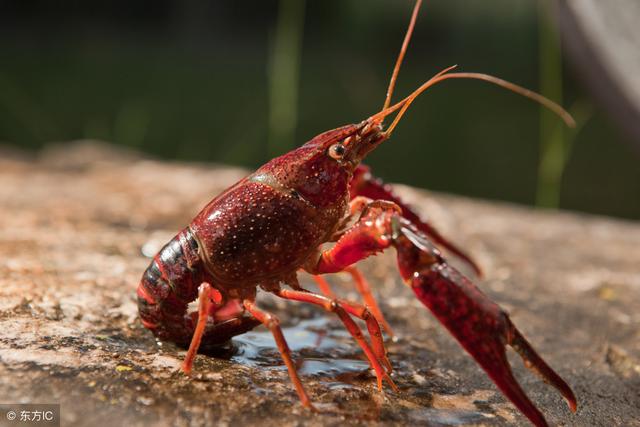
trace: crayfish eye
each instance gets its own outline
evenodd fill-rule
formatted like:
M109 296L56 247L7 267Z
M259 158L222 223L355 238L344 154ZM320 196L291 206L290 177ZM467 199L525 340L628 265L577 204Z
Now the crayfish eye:
M338 143L331 146L328 151L329 156L336 160L341 160L345 153L345 148L342 144Z

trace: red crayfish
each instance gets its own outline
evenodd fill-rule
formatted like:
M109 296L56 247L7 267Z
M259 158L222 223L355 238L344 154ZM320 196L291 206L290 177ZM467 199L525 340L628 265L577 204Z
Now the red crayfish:
M417 96L430 87L445 80L457 78L486 80L530 98L557 112L569 125L573 120L562 108L542 96L500 79L485 74L452 72L453 66L437 74L400 102L391 105L393 90L421 3L417 0L392 76L382 110L361 122L321 133L299 148L272 160L216 197L156 255L144 274L137 290L139 311L143 324L159 338L189 348L181 369L188 374L198 350L218 345L261 324L271 330L304 407L314 408L298 375L277 318L255 305L257 287L281 298L314 304L336 314L364 352L375 372L379 390L385 381L396 390L380 327L391 331L373 297L366 280L353 265L363 259L392 247L396 250L400 274L405 283L482 367L499 388L536 426L547 426L546 420L515 380L506 357L506 345L513 347L528 366L563 395L573 412L578 404L571 388L538 355L500 307L489 299L468 279L447 263L435 245L441 246L465 260L480 275L480 270L470 258L443 237L427 222L422 220L361 164L362 158L390 137L399 120ZM320 274L350 272L366 305L335 298ZM295 275L301 269L315 276L324 296L301 288ZM370 339L366 340L352 316L366 322ZM397 112L390 126L383 130L383 119ZM198 299L198 313L188 313L188 305ZM334 242L331 248L322 251L322 244Z

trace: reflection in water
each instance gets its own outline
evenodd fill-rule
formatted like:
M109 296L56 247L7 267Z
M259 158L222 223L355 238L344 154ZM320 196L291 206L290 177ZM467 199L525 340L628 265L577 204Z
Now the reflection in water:
M332 329L329 320L324 316L307 320L300 321L297 325L283 328L283 332L290 348L294 353L294 358L298 363L298 372L303 375L333 378L341 378L347 374L361 374L369 369L369 365L365 360L354 359L353 353L360 350L347 332L339 329ZM249 332L232 339L237 350L230 360L248 366L268 366L277 369L285 369L272 335L269 331L262 330Z
M283 327L283 331L298 366L298 372L303 376L310 376L320 381L336 394L333 402L313 402L322 411L367 421L383 419L383 401L397 409L407 404L403 397L416 395L412 387L402 387L403 391L398 396L386 389L382 399L376 398L379 392L370 390L361 395L352 394L362 390L362 380L373 381L374 377L367 361L357 357L364 357L359 347L348 333L332 322L325 315L315 318L301 321L295 326ZM417 409L416 405L428 404L427 401L411 403L407 412L402 411L404 418L412 424L425 424L431 426L455 426L481 423L496 418L494 414L474 410L477 396L472 396L446 400L454 407L448 408L426 407ZM231 361L247 366L287 371L270 332L261 328L233 338L233 348L229 356ZM264 395L271 393L270 389L255 386L254 392ZM349 395L347 404L341 400ZM433 397L432 393L427 393L430 401Z
M430 426L436 427L445 426L459 426L486 422L489 416L479 412L466 410L425 408L409 411L409 418L416 423L425 423Z

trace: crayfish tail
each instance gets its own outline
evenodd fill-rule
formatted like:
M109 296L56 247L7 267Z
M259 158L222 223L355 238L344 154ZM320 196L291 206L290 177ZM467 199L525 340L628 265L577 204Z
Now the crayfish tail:
M143 275L137 290L138 309L141 320L144 326L152 331L160 339L174 342L182 346L188 346L195 327L193 320L187 313L188 304L197 298L198 287L205 279L204 270L199 263L197 255L197 243L188 228L183 230L167 243L151 261Z

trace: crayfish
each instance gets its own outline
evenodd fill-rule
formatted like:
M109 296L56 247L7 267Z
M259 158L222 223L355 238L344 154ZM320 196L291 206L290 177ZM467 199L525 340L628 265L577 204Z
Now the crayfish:
M302 405L314 408L299 377L277 317L256 305L257 288L281 298L314 304L337 316L362 349L375 373L378 387L382 391L384 381L397 390L391 376L392 366L387 357L382 331L391 332L362 273L354 267L355 263L390 248L395 248L400 275L404 282L481 366L498 387L529 420L538 426L547 426L545 418L525 394L512 374L506 354L507 344L519 353L526 365L562 394L573 412L577 406L576 398L567 383L539 356L501 308L489 299L466 277L448 264L436 245L462 258L480 275L480 268L464 252L448 241L397 197L361 163L367 154L389 139L401 118L415 99L431 86L449 79L474 79L487 81L532 99L549 108L571 125L572 117L555 103L524 88L486 74L455 72L452 66L434 76L401 101L390 104L396 79L415 24L421 1L417 0L395 65L382 109L363 121L324 132L298 148L270 161L210 201L189 225L160 250L144 273L137 291L141 322L158 337L189 348L181 369L190 373L197 351L223 343L262 324L271 330ZM335 298L321 275L345 271L352 275L365 304ZM322 294L303 289L296 278L300 269L315 276ZM365 321L370 340L365 338L354 317ZM189 312L188 305L198 299L198 312ZM382 121L395 113L393 122L385 129Z

